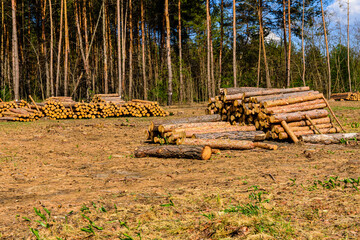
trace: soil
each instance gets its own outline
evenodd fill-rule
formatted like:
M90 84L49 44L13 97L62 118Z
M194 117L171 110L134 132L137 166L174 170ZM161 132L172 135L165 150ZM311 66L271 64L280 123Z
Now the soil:
M297 145L285 142L277 143L280 147L277 151L258 150L246 151L224 151L207 161L180 159L134 158L133 153L136 147L144 144L144 132L153 118L120 118L116 119L74 120L55 121L43 120L32 123L0 123L0 239L37 239L31 229L38 231L41 239L119 239L174 239L237 239L274 237L280 239L360 239L360 193L353 187L343 187L342 181L336 181L335 187L325 187L313 182L334 179L360 178L360 148L357 143L332 145ZM330 102L348 132L360 132L360 102ZM263 215L250 216L226 215L222 209L253 201L247 197L253 192L262 194L268 201L262 203ZM167 118L187 117L203 114L206 105L198 105L168 108L174 115ZM89 222L82 214L86 214L104 228L93 233L82 230ZM45 220L35 214L34 207L45 213L44 207L52 213L47 219L50 225L42 226ZM122 225L118 220L128 223Z

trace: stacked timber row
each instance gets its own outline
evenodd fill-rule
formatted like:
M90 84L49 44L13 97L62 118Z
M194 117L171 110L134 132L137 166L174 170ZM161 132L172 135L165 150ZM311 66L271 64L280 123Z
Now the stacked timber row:
M261 131L256 131L255 125L243 126L236 126L232 125L228 122L221 121L221 115L206 115L197 117L177 119L164 122L152 122L149 128L146 132L146 138L150 143L171 144L182 145L209 146L216 149L242 150L251 149L258 147L270 149L277 149L277 146L258 142L265 140L265 133Z
M323 95L316 91L310 90L308 86L299 88L279 89L259 89L261 90L241 88L231 90L232 94L228 94L226 90L222 91L220 95L215 99L215 104L221 116L221 120L229 122L234 125L254 125L257 130L265 131L267 139L280 139L284 140L290 138L288 129L297 137L305 135L310 135L318 133L335 133L340 132L340 129L334 125L329 117L329 113L326 109L328 106L327 102Z
M335 93L331 95L331 99L333 99L339 101L345 101L343 100L352 101L360 101L360 93L358 92L348 92L344 93Z
M35 110L31 109L29 104L26 101L22 100L20 101L4 102L0 102L0 121L17 121L28 122L37 120L43 116L42 112Z

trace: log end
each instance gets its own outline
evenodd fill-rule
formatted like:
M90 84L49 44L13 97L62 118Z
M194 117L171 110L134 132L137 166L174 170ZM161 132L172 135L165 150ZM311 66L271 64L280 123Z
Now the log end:
M202 152L201 157L202 160L208 160L210 159L212 154L212 150L211 147L207 146L205 146Z

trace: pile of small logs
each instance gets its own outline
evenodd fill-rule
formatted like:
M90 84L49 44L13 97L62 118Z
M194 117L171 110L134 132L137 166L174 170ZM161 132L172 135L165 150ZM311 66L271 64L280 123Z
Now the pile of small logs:
M360 93L358 92L348 92L344 93L333 93L330 98L338 101L345 101L343 100L352 101L360 101Z
M42 112L28 108L22 107L24 108L11 108L1 113L2 117L0 117L0 121L11 121L30 122L35 121L43 117L43 116Z
M118 94L95 94L92 100L93 103L112 103L116 105L120 105L125 104L125 101L121 99L120 95Z
M222 121L227 121L234 125L255 125L256 129L265 132L267 139L280 139L285 140L291 137L295 142L297 137L305 135L310 135L318 133L336 133L342 130L334 126L329 117L329 112L324 108L329 108L330 112L333 113L323 95L316 91L311 91L308 86L299 88L279 89L262 89L234 88L229 91L226 89L222 90L220 95L209 101L214 101L217 113L219 112ZM206 112L210 113L215 110L208 108Z

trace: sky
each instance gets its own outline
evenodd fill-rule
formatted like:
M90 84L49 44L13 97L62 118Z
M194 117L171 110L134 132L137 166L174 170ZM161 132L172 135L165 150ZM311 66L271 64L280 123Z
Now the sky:
M334 0L333 3L328 6L327 10L331 13L334 20L339 20L343 24L347 24L347 1L349 0ZM360 0L351 0L349 1L350 7L350 22L354 22L360 20Z

